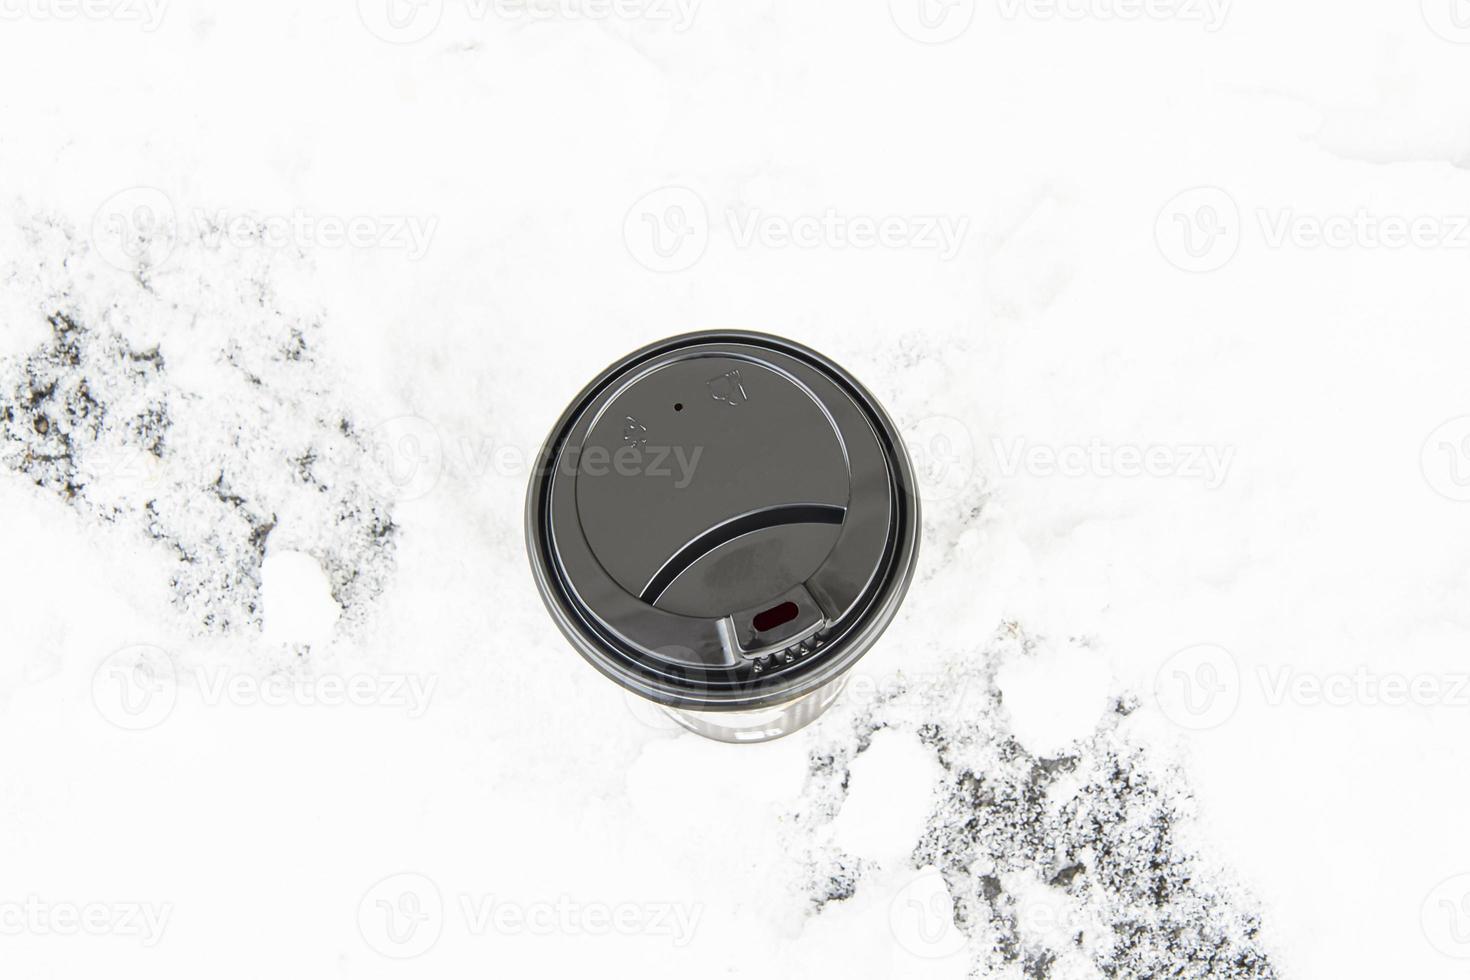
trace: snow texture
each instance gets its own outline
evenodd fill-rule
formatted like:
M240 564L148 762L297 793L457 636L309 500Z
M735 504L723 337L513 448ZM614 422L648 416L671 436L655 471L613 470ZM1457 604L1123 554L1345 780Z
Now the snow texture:
M268 545L285 541L320 560L329 577L333 596L351 620L361 619L391 571L395 531L391 499L372 490L373 445L358 427L315 352L319 313L281 308L271 288L271 263L186 241L188 275L121 277L101 263L73 228L39 217L19 230L26 246L4 275L19 308L47 326L40 344L6 359L0 377L0 463L62 499L86 517L118 524L172 553L178 561L170 582L177 607L203 631L224 632L260 624L261 565ZM174 364L188 362L181 378Z

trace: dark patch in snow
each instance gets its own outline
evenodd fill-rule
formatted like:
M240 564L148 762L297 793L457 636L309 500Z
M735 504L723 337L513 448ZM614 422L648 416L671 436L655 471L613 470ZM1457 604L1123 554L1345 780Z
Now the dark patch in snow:
M846 770L877 729L908 731L933 751L944 771L933 810L911 856L910 869L937 868L953 901L953 925L966 939L975 975L1019 973L1035 980L1066 974L1078 957L1107 977L1231 978L1261 980L1278 976L1262 943L1260 919L1246 894L1188 840L1193 801L1179 769L1158 762L1122 729L1139 704L1135 697L1120 698L1075 753L1053 759L1035 758L1003 728L994 671L1008 657L1026 656L1030 644L1020 629L1008 628L972 663L923 685L908 678L869 704L840 704L817 730L806 790L793 822L798 841L806 841L811 907L818 914L833 900L858 894L870 869L860 857L844 853L817 831L840 812L847 790ZM1037 894L1070 911L1060 925L1039 933L1026 918ZM978 703L956 704L967 684L986 693Z
M344 611L343 625L359 621L391 573L397 526L374 469L373 446L328 384L328 366L317 356L318 312L297 315L281 309L270 287L272 262L294 260L264 251L230 252L194 244L175 257L172 271L144 279L109 269L66 225L42 218L21 231L33 251L24 264L14 262L3 279L50 329L41 344L0 359L0 469L19 474L92 519L127 527L164 547L178 561L170 582L175 603L198 628L219 633L260 625L260 569L268 548L278 546L308 552L320 562Z

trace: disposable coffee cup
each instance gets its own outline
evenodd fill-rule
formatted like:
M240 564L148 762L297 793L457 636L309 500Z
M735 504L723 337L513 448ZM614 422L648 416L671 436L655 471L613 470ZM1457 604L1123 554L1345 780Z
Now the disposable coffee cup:
M711 331L670 338L635 352L609 367L578 394L552 429L528 487L526 534L533 575L551 616L577 652L612 681L667 710L680 724L701 735L729 742L765 742L810 724L837 699L854 664L872 647L896 613L912 578L920 537L919 503L910 461L895 426L871 394L832 360L789 340L751 332Z

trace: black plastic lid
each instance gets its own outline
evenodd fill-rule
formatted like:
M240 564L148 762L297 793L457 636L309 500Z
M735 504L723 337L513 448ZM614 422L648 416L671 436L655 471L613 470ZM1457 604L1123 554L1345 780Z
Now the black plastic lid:
M898 433L880 406L851 376L823 356L788 340L750 332L714 331L677 336L640 350L608 368L575 398L548 438L528 492L526 537L537 585L557 624L587 660L619 684L658 703L693 710L746 710L782 704L836 680L870 647L894 615L912 576L919 540L919 504L909 461Z

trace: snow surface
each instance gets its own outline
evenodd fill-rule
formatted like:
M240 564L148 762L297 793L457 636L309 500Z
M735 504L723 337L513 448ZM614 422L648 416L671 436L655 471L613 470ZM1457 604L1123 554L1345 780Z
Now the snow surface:
M0 975L7 977L509 976L1460 977L1470 956L1469 618L1470 394L1470 21L1458 0L1397 3L1216 0L749 4L363 0L328 4L25 0L0 9L0 741ZM523 554L522 501L531 459L567 398L615 357L661 336L714 326L784 333L828 353L867 383L903 428L923 481L925 528L918 577L899 617L819 724L767 746L725 746L697 738L617 690L570 651L540 606Z

